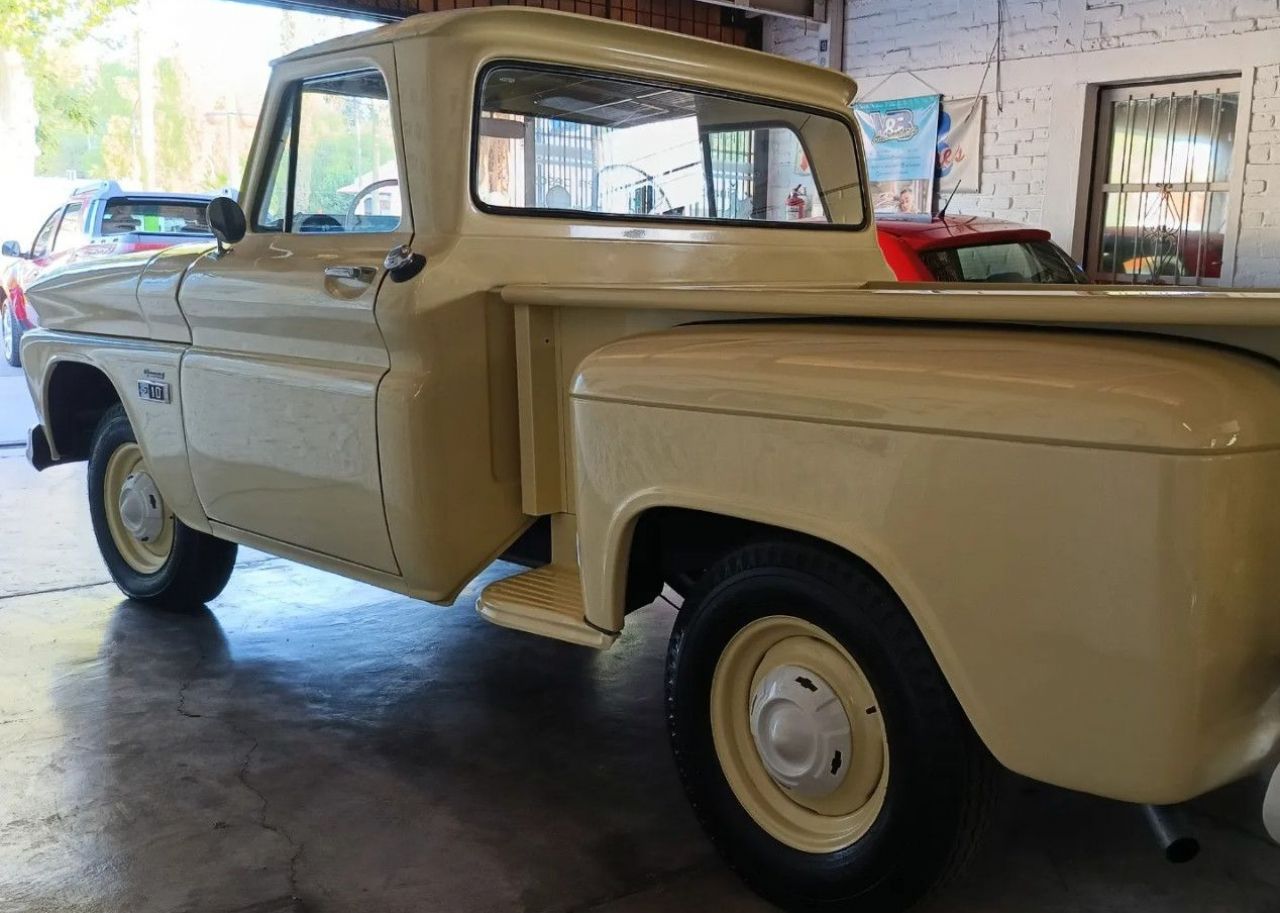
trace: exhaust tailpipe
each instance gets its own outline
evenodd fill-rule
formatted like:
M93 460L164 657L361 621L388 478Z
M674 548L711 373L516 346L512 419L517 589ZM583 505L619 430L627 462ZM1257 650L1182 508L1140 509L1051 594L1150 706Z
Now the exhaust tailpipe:
M1200 852L1200 844L1197 838L1193 835L1183 812L1176 806L1141 805L1142 813L1163 853L1168 862L1178 864L1188 862L1195 858Z

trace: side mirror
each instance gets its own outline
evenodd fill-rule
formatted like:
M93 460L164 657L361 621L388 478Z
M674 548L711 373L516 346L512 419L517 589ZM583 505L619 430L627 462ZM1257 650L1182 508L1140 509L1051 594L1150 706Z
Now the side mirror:
M20 243L16 241L5 241L0 248L0 256L15 258L20 258L23 256Z
M227 246L236 244L246 235L247 224L244 212L236 201L227 197L217 197L207 205L207 218L210 228L218 242L219 252L224 252Z

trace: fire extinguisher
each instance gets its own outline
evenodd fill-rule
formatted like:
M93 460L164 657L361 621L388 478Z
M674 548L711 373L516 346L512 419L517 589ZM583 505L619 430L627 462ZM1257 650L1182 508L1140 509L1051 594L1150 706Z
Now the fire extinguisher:
M786 201L788 209L789 217L794 220L802 220L806 217L808 208L808 200L807 195L802 185L796 185Z

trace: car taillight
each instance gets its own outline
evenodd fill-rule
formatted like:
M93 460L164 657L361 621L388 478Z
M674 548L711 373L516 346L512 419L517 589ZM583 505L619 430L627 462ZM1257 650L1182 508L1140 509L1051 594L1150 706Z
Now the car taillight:
M34 325L35 322L29 309L21 286L15 284L8 289L9 302L15 319L23 325Z

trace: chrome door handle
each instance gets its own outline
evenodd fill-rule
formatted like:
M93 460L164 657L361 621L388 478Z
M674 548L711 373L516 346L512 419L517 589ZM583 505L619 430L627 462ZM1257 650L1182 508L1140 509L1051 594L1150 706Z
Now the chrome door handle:
M372 267L334 266L325 268L324 274L327 278L353 280L368 283L372 282L376 274L376 270Z

